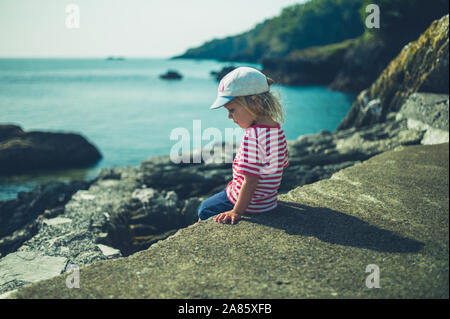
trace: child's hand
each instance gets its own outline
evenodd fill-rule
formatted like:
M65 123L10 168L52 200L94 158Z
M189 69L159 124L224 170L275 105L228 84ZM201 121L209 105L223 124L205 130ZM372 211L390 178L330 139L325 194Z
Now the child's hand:
M234 210L229 210L231 211L224 212L216 216L215 220L216 222L227 223L230 219L231 223L231 224L235 224L236 221L241 218L241 214L236 213Z

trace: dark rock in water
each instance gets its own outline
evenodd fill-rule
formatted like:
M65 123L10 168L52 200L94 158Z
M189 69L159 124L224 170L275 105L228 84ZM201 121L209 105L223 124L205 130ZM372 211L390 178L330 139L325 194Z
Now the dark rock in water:
M160 75L160 78L163 79L182 79L183 76L177 71L173 70L168 70L167 73Z
M24 132L19 126L13 125L0 125L0 175L14 174L37 169L49 169L79 167L85 167L96 163L102 156L95 146L88 142L85 138L78 134L70 133L34 132Z
M0 125L0 142L2 142L12 138L23 136L25 133L19 126L13 125Z
M347 115L339 125L338 130L347 129L351 127L361 127L384 121L389 112L397 112L410 95L415 92L425 92L449 94L449 88L449 15L433 22L429 28L415 41L405 46L395 59L391 61L374 83L367 90L363 90L358 96ZM380 105L375 108L371 108L375 102Z
M217 81L219 81L227 74L237 68L234 66L225 66L227 67L223 67L222 70L218 71L212 71L209 73L213 76L215 76Z
M110 56L105 59L108 61L122 61L126 59L123 57L117 56L119 57Z

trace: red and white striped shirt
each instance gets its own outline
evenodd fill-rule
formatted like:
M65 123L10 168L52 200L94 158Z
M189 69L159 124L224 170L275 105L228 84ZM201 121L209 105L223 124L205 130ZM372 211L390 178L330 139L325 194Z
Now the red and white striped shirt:
M259 180L247 209L245 213L260 213L272 210L277 207L278 191L281 182L283 169L289 165L287 143L284 133L279 124L275 127L264 125L253 125L246 129L242 142L233 162L233 179L227 186L226 191L228 198L232 204L236 204L244 179L244 174L259 176Z

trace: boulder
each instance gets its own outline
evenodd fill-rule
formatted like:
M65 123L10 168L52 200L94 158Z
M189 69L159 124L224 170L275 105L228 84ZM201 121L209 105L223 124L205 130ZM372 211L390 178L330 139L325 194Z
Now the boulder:
M167 79L171 80L176 79L174 80L182 79L183 76L177 71L173 70L169 70L164 74L160 75L160 78L163 79Z
M66 257L72 265L87 265L97 260L116 258L129 255L148 248L172 235L179 229L195 223L197 219L197 209L204 199L222 190L231 179L231 164L229 159L234 157L237 146L224 143L213 146L215 153L221 150L221 162L202 158L201 163L192 163L200 151L196 149L188 154L191 163L174 163L169 156L156 156L142 162L136 167L132 166L103 169L87 189L78 190L64 206L50 210L30 226L19 228L16 232L26 232L31 227L36 235L20 241L19 251L42 252L48 255ZM419 144L435 144L439 142L448 141L448 95L415 93L408 99L398 112L389 113L384 121L360 128L351 128L334 132L324 130L318 133L301 136L296 140L288 142L290 166L285 170L280 188L280 198L297 187L329 178L337 172L355 165L376 155L403 146ZM370 112L379 113L380 100L374 99L366 107ZM439 135L435 132L443 132L447 135ZM20 198L25 198L27 194L21 194Z
M211 71L210 74L215 77L217 81L219 81L227 74L237 68L234 66L225 66L219 71Z
M397 119L406 118L408 127L411 129L421 130L425 132L421 144L437 144L444 143L449 141L449 96L444 94L422 93L413 93L407 100L398 112Z
M95 146L88 142L85 138L78 134L73 133L29 132L24 132L19 126L13 125L0 125L0 174L4 175L21 173L27 171L39 169L53 169L62 168L85 167L95 164L102 156Z
M449 94L438 94L417 92L419 93L413 93L405 102L401 107L398 113L403 117L423 122L423 123L440 130L449 131Z

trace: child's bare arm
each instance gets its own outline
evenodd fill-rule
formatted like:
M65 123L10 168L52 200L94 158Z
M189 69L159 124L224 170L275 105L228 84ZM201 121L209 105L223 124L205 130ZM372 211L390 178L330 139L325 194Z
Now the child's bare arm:
M215 222L221 222L226 223L229 219L233 225L236 220L240 218L241 216L246 210L250 202L254 192L258 183L259 177L254 175L249 175L245 174L243 183L236 203L233 209L229 211L220 214L216 217Z
M258 183L259 177L254 175L244 175L244 181L238 197L237 201L233 210L238 214L241 215L245 212L250 202L254 192Z

